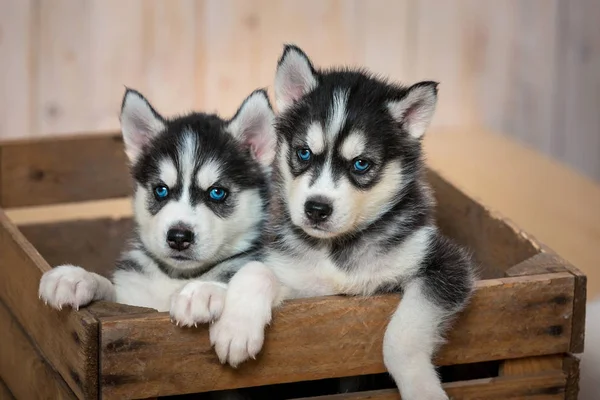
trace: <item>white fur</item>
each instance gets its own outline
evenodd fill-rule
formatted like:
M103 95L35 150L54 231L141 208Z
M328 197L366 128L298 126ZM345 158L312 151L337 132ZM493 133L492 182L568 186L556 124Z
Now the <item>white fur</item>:
M249 358L254 358L261 349L264 342L264 328L271 320L272 314L271 310L282 301L282 292L278 281L271 270L260 262L251 262L242 268L232 279L227 290L225 306L221 318L210 327L210 340L215 349L221 363L229 363L233 368Z
M170 314L172 318L179 326L195 326L198 324L212 322L220 317L225 303L225 298L227 285L219 282L213 282L191 281L174 293L171 299Z
M275 156L275 149L277 140L273 125L275 117L265 93L258 91L249 96L244 102L233 119L228 124L226 129L237 139L249 146L254 157L264 166L270 166Z
M327 122L327 135L329 143L333 143L346 121L347 115L347 103L349 94L349 90L336 90L333 94L333 98L329 118Z
M315 154L320 154L324 152L325 148L325 139L323 130L320 124L314 121L309 127L307 133L307 143L311 151Z
M340 147L340 155L347 160L351 160L362 155L366 148L366 139L363 133L355 131L349 134L344 140Z
M600 393L600 298L596 298L594 301L588 302L586 313L586 323L584 352L581 358L580 389L579 400L597 400Z
M162 182L170 188L174 187L177 183L178 173L177 169L172 160L168 159L165 159L160 162L159 168L160 170L160 178Z
M131 162L135 161L153 137L165 129L163 121L154 114L150 105L142 96L137 93L132 91L128 91L124 100L120 118L122 131L126 153Z
M69 306L76 309L86 305L95 300L105 300L114 301L115 297L115 292L112 283L107 279L97 274L89 272L80 267L71 265L63 265L54 268L48 272L44 273L41 279L39 289L39 298L54 308L61 309L65 306Z
M271 319L271 309L285 299L332 295L341 293L360 295L370 295L383 283L396 283L404 277L412 276L421 263L432 234L436 231L431 227L425 227L415 232L397 249L383 257L366 249L355 262L362 267L348 272L336 267L325 251L306 248L300 243L285 243L301 251L302 257L273 252L267 255L264 265L260 263L251 263L243 267L233 278L228 289L225 309L221 317L211 328L211 343L214 345L221 362L229 362L233 367L260 352L264 338L264 329Z
M409 399L438 400L447 400L448 398L443 389L431 360L434 352L442 340L437 334L439 326L444 320L446 316L443 310L431 303L424 294L421 281L417 278L404 288L402 299L387 328L384 336L383 349L384 362L388 371L394 379L403 397Z
M309 62L306 57L294 49L290 49L281 61L277 69L274 87L278 111L282 112L298 100L317 86L317 81L313 73Z
M412 137L418 139L422 137L431 122L436 107L437 97L434 86L417 86L409 89L409 91L403 99L388 104L388 108L394 119L402 123Z
M221 175L221 168L218 162L214 161L209 161L204 163L198 172L197 176L197 180L198 186L204 190L206 190L216 183L219 179Z

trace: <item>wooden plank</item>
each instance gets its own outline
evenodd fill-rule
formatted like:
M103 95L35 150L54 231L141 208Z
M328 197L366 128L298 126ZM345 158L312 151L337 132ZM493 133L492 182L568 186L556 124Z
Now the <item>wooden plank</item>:
M598 88L600 84L600 32L600 26L597 22L600 18L600 9L597 0L559 1L558 30L560 42L558 63L560 74L556 79L562 86L558 97L562 102L554 122L554 131L562 140L560 151L553 154L597 181L600 180L600 119L598 117Z
M569 354L568 353L564 359L563 366L564 371L567 376L566 388L565 395L565 400L577 400L579 395L580 389L579 383L580 379L580 359L576 356ZM587 397L583 397L582 400L588 399ZM588 394L593 395L593 392ZM596 377L591 378L595 379Z
M99 135L92 137L70 137L31 141L4 143L2 147L2 156L0 168L2 176L2 183L0 203L3 207L13 207L72 202L126 196L131 192L129 173L120 135Z
M36 38L37 25L36 14L39 3L33 0L0 0L0 53L0 84L0 139L24 137L34 134L36 130L35 118L31 118L35 111L35 92Z
M103 218L94 220L84 220L45 224L21 226L20 230L52 267L63 264L69 263L82 266L88 270L98 273L107 277L111 275L116 261L131 237L133 228L133 221L129 218L117 219Z
M15 400L15 398L9 389L4 381L0 377L0 400Z
M84 310L77 312L69 310L57 311L45 306L38 298L38 286L42 273L51 269L41 256L8 219L0 209L0 252L2 259L0 266L0 299L11 312L15 319L24 329L44 357L63 378L77 397L96 397L98 393L98 322ZM52 340L48 340L50 332Z
M82 132L89 129L90 114L89 99L94 95L90 91L90 81L101 78L91 76L90 19L90 11L91 1L65 0L39 1L38 37L39 47L38 61L36 66L37 78L35 82L37 93L37 116L29 115L30 118L37 117L40 133L44 135L62 133Z
M443 232L474 252L475 258L481 265L483 278L503 277L504 270L531 257L540 251L539 246L531 240L518 228L508 220L493 212L449 182L438 170L431 169L427 177L434 189L435 195L437 201L436 216L438 224Z
M19 399L72 399L76 398L63 379L39 353L23 329L2 302L0 302L0 340L2 344L2 355L0 359L0 376L10 389L9 393ZM0 399L4 398L3 391L0 384Z
M543 252L538 254L523 262L509 269L505 272L506 276L525 276L529 275L568 271L574 276L575 282L573 304L573 315L571 332L572 336L570 352L575 353L582 353L584 349L586 309L587 278L588 277L571 264L559 256L546 246L541 244Z
M399 296L391 295L368 298L354 297L329 297L291 301L277 311L258 361L245 364L236 370L220 365L210 346L206 329L181 329L170 323L168 314L163 313L127 318L101 318L101 379L103 396L119 398L157 396L299 381L385 372L381 354L383 334L390 316L397 305ZM442 348L436 359L438 365L461 364L566 352L569 348L573 294L573 276L567 272L529 277L506 278L478 282L473 300L448 337L448 344Z
M554 355L507 360L502 363L500 367L499 374L501 376L519 376L536 374L551 371L561 371L563 368L563 362L564 356L561 354L557 355Z
M535 376L503 377L448 383L442 385L452 400L477 400L481 399L498 400L518 399L533 400L564 400L565 377L563 373L557 371ZM379 390L314 397L310 399L319 400L400 400L401 398L396 389ZM309 400L307 398L294 400Z

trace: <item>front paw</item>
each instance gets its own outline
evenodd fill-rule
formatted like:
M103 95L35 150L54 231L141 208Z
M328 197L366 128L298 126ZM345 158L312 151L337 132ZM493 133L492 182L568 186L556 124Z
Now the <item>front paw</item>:
M217 282L194 281L187 284L173 295L171 299L170 314L174 323L181 326L197 326L197 324L212 322L220 317L224 306L227 285Z
M255 318L242 310L233 310L233 312L225 311L221 318L210 327L210 341L216 352L219 359L222 364L228 363L235 368L240 364L250 358L254 359L262 348L264 341L264 332L265 324L259 318Z
M57 266L51 270L44 273L41 279L39 289L39 298L52 307L60 310L65 306L70 306L77 309L88 304L93 300L98 287L98 284L92 274L80 267L69 265Z

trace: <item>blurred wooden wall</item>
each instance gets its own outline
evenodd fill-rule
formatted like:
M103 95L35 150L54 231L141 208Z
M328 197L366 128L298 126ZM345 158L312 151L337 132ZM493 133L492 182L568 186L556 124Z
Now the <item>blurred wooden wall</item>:
M285 41L301 45L319 66L339 64L364 65L376 72L410 83L422 79L440 80L440 105L433 124L438 127L483 125L516 137L600 180L600 0L585 0L259 0L0 0L0 138L114 130L118 128L118 110L125 85L141 90L164 115L198 108L231 115L244 97L255 88L271 86L276 62Z

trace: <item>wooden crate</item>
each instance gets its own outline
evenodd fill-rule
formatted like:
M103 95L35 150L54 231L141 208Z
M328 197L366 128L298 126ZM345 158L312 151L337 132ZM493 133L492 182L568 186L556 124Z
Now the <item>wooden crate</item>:
M382 359L383 331L400 298L399 294L367 298L338 296L289 301L276 312L260 357L236 370L220 365L209 344L207 328L181 329L170 323L169 314L102 301L80 310L55 311L46 306L36 297L40 276L58 263L72 262L105 275L110 270L132 226L129 217L102 217L54 222L27 222L17 226L0 210L0 397L24 399L45 398L144 398L280 384L269 388L270 398L278 391L324 399L398 399L397 391L385 384L368 391L333 395L322 388L325 379L386 373ZM583 351L586 278L578 270L505 219L473 200L443 178L442 173L431 170L429 176L438 200L437 218L442 231L472 249L482 268L475 295L467 310L462 314L436 358L449 393L456 399L577 399L578 359L572 355ZM0 146L0 204L13 216L23 212L17 208L65 203L60 209L81 207L77 202L127 196L131 189L119 134L102 135L5 143Z

